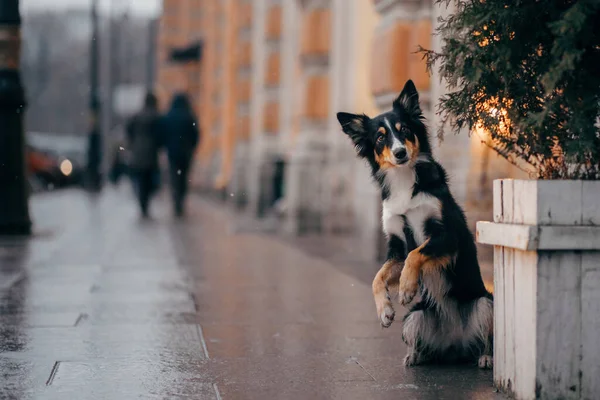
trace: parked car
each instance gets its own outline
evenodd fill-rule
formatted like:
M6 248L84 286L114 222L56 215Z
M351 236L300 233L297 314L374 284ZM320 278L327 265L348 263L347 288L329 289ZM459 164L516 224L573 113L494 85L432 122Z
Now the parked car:
M31 184L34 190L45 190L83 184L85 155L85 139L80 137L42 133L28 133L27 161Z

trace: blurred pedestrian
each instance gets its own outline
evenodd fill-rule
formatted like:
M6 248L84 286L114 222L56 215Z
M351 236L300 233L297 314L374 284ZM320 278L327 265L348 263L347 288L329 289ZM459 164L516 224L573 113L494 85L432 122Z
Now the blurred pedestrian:
M153 93L149 92L145 97L143 109L130 120L127 125L127 135L128 145L130 152L130 168L135 182L134 186L136 194L138 198L140 209L143 217L148 217L149 213L149 204L152 193L155 191L156 175L159 171L158 154L161 137L161 126L157 99Z
M164 143L166 147L169 163L171 189L175 214L182 217L184 210L184 202L187 191L190 166L194 155L195 149L199 142L200 135L197 121L188 98L185 94L178 94L173 99L171 107L167 114L163 118L163 126L162 131L164 135Z

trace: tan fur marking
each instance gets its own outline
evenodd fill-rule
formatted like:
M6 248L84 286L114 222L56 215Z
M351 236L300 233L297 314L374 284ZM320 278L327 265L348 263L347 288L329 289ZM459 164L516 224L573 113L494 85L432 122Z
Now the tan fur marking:
M384 135L386 134L386 131L384 127L381 127L376 131Z
M381 169L385 169L389 168L394 167L394 162L393 164L394 157L389 147L385 146L381 154L376 153L375 151L375 158Z
M452 262L452 256L448 255L437 257L430 257L421 253L422 248L429 242L429 238L420 246L409 253L405 262L403 270L400 279L400 291L407 293L416 293L418 286L421 273L426 274L434 272L438 272L442 269L447 267Z
M375 277L372 284L373 294L376 296L380 295L383 293L385 294L390 286L394 286L397 285L397 280L399 279L402 269L401 263L395 260L389 260L384 263L382 267L378 272Z
M419 154L420 150L420 145L417 136L414 136L414 144L411 140L406 140L405 144L407 149L409 153L410 160L414 162L417 158Z
M398 121L395 125L396 130L399 131L400 131L401 127L401 125Z

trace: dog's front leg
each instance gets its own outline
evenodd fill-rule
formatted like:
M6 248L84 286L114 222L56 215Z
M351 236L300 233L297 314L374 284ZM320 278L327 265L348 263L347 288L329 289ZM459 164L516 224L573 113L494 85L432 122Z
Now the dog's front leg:
M421 269L424 261L420 251L424 245L410 252L405 260L404 267L401 274L399 284L399 300L402 305L409 305L417 294L419 283L419 278L421 273Z
M378 272L375 277L372 284L373 293L378 317L383 327L389 327L392 323L395 316L395 312L389 294L390 286L397 288L402 268L402 261L405 256L405 246L404 241L395 235L391 235L388 242L388 251L387 260Z
M390 297L388 289L388 282L390 283L397 282L400 275L401 265L398 261L392 259L387 261L378 272L375 277L372 284L373 293L378 316L383 327L389 327L392 323L395 316L395 312Z

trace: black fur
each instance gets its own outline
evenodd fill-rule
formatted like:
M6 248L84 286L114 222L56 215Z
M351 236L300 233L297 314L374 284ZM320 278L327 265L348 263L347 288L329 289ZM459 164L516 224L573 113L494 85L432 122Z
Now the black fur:
M398 260L400 261L405 260L408 253L407 250L407 245L404 240L403 240L396 235L391 234L388 240L388 245L387 260Z

